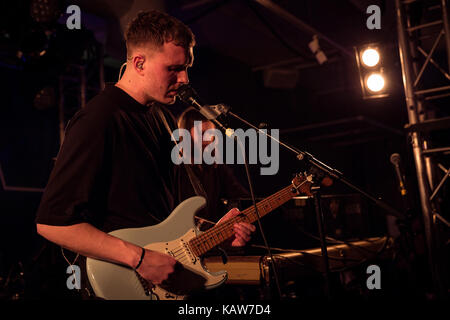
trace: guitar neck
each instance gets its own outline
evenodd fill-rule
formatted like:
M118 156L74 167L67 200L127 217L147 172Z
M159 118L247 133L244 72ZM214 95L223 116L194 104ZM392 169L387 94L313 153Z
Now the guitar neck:
M216 246L222 243L234 235L233 225L236 223L243 222L252 223L256 221L258 218L254 205L241 212L241 214L222 223L216 225L202 234L190 240L189 243L192 250L196 256L200 256ZM283 189L256 204L260 218L279 207L288 201L294 196L298 194L296 189L291 184Z

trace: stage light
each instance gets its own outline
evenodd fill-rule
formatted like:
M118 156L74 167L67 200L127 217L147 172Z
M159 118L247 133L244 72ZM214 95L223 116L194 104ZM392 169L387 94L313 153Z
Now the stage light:
M359 47L354 47L356 60L359 73L362 95L363 99L380 98L388 96L387 88L388 86L388 82L385 71L382 46L378 44L370 44Z
M385 83L384 78L381 74L377 73L372 73L374 74L370 74L367 78L366 83L368 89L373 92L377 92L381 91L384 87Z
M380 60L380 56L377 50L371 48L367 48L369 49L364 50L361 57L362 57L362 63L367 66L369 67L373 67L377 65L378 64Z

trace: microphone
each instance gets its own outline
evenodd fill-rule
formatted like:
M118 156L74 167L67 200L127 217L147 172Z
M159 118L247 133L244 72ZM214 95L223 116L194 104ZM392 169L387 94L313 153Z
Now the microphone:
M180 87L177 92L177 97L186 104L192 106L197 110L208 120L212 122L222 129L230 136L228 131L232 129L227 128L226 120L226 116L230 108L224 104L210 105L204 105L201 101L196 92L190 85L186 84Z
M402 196L406 196L407 192L405 186L404 177L401 172L400 167L401 158L399 154L397 153L395 153L390 156L390 161L394 166L399 183L399 186L400 192Z

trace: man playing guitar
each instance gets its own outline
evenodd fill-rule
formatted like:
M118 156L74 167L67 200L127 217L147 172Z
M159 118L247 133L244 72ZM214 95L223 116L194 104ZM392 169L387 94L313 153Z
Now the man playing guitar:
M188 70L193 61L194 36L189 28L175 18L156 11L141 12L130 24L125 35L127 50L127 66L123 76L115 85L107 87L72 118L66 129L66 135L40 205L36 220L38 233L52 242L84 256L114 263L134 269L143 279L153 284L162 284L174 271L177 260L167 254L147 249L107 233L122 228L138 228L156 224L164 220L177 205L179 167L173 164L170 157L173 142L163 124L163 116L175 128L169 112L164 106L174 104L178 87L189 82ZM242 246L249 240L255 226L245 222L235 223L233 245ZM225 217L230 218L239 212L234 210Z

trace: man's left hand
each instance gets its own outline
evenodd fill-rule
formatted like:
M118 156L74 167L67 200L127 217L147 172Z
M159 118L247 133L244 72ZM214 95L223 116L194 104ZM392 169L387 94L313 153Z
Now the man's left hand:
M249 223L245 222L240 222L233 225L234 233L235 233L235 237L231 243L231 246L236 247L240 247L245 246L247 242L251 239L251 234L256 230L255 226ZM237 208L233 208L219 220L218 224L223 223L223 222L232 218L240 214L240 212Z

